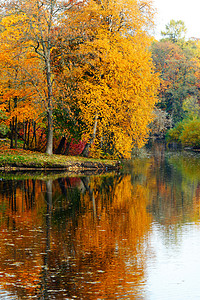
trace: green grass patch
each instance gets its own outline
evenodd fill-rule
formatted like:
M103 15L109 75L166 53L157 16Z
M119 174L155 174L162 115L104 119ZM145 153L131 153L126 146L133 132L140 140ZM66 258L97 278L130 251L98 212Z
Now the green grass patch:
M25 167L60 167L66 167L73 164L78 163L90 162L93 163L100 163L104 164L115 165L116 161L110 160L95 159L79 157L72 156L56 155L49 155L41 153L19 150L3 150L2 152L0 148L0 166L2 167L6 166Z

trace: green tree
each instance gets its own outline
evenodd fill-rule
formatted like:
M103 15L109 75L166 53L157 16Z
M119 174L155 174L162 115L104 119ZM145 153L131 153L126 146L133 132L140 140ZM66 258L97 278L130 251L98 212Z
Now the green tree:
M185 113L185 117L187 117L191 119L198 118L200 117L200 107L197 96L190 96L184 100L183 105L183 110Z
M167 39L173 42L174 43L176 43L182 39L184 39L185 35L187 31L186 26L185 28L185 23L181 20L176 21L172 19L165 27L165 31L161 31L161 35Z

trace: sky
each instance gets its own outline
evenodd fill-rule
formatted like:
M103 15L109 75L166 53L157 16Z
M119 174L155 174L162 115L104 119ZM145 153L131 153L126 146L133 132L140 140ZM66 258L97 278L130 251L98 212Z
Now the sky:
M161 30L165 30L165 25L169 23L172 18L176 21L180 20L184 21L187 31L186 37L189 38L193 37L198 38L200 38L200 1L198 0L188 0L190 1L182 0L152 0L155 8L157 9L157 15L155 21L156 25L155 36L157 39L161 38L160 34Z

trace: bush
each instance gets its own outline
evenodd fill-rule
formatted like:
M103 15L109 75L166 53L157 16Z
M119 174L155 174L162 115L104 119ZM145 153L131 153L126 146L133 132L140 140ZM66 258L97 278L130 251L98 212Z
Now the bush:
M186 146L196 148L200 148L200 118L195 118L197 119L185 119L179 123L172 129L171 129L167 132L166 139L167 143L176 142L176 143L180 143L184 146Z
M185 146L187 146L195 148L200 148L200 119L193 119L195 120L191 120L184 124L182 133L180 137L180 139L181 143Z
M166 135L166 139L167 143L171 143L173 142L180 143L181 141L180 142L180 137L182 133L184 127L182 126L184 126L184 122L182 122L184 121L180 122L173 128L169 129Z

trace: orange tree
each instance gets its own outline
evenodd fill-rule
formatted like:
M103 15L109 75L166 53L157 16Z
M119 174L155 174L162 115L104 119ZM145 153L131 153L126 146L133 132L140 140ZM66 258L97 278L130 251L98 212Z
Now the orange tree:
M34 101L35 97L35 92L33 88L32 81L35 74L37 74L38 60L36 56L30 51L26 49L29 48L29 42L27 42L22 45L20 42L20 37L23 32L21 26L14 26L18 23L22 23L24 19L23 15L16 16L4 16L1 21L1 31L0 36L1 46L0 57L1 77L0 81L1 99L0 108L5 117L3 122L11 129L11 148L18 145L16 142L20 124L29 120L33 120L37 118L39 113L39 108ZM13 138L15 135L15 145L13 145Z
M22 65L25 76L24 83L27 87L27 82L31 83L34 95L32 103L37 103L41 112L45 113L47 121L47 142L46 153L52 154L53 150L53 111L55 102L56 90L56 86L54 78L54 72L52 54L56 41L62 33L59 29L59 19L63 11L65 12L73 6L73 1L46 0L42 1L38 0L30 1L24 0L17 1L5 2L3 6L2 14L6 16L2 18L3 30L3 34L8 34L10 39L16 46L17 51L22 50L19 54L18 58L25 60ZM28 52L32 55L32 65L35 69L34 73L27 65L26 56ZM9 79L13 83L13 76L11 75ZM11 20L6 23L6 26L3 24L5 20ZM12 48L10 48L7 53L12 53ZM20 34L16 34L19 30Z

